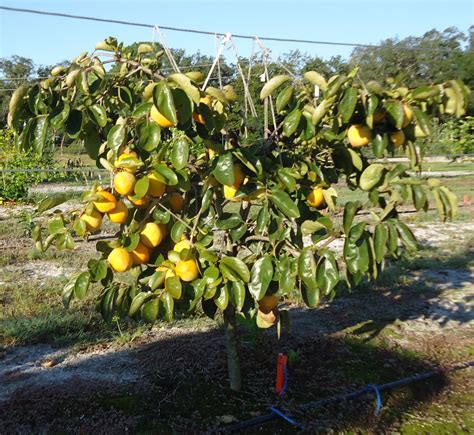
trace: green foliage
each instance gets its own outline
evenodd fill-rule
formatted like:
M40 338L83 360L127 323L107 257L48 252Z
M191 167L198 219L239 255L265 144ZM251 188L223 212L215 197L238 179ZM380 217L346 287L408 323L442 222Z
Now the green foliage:
M38 225L31 233L38 249L46 249L54 243L59 250L74 246L73 235L86 237L98 229L106 212L104 198L127 201L128 213L114 239L97 243L100 260L89 262L87 270L71 278L63 292L64 305L85 297L92 281L102 285L98 308L106 321L127 316L149 322L190 314L199 306L210 318L230 306L246 319L266 328L283 321L276 302L297 287L307 306L316 308L323 299L332 300L341 280L352 287L366 280L376 280L383 271L386 258L398 257L403 250L416 250L416 242L409 228L400 220L396 209L411 202L417 209L426 209L429 201L434 201L443 220L452 219L456 212L456 197L438 181L412 178L408 170L420 170L421 154L414 145L417 135L430 135L432 116L463 115L470 91L458 80L414 88L405 87L399 80L360 82L358 68L330 77L315 71L306 71L302 80L282 73L275 67L267 84L253 82L253 91L265 101L255 100L257 119L274 98L278 104L273 134L266 142L246 132L246 121L236 124L233 114L245 112L245 102L229 97L237 92L232 88L202 87L203 77L196 71L163 76L162 54L143 44L129 48L108 37L93 56L85 52L40 84L17 89L10 104L9 123L15 130L17 143L24 152L42 153L49 132L61 133L88 144L86 148L99 167L109 170L116 180L126 180L111 192L97 185L83 195L83 206L68 213L56 212L43 227ZM370 162L360 150L373 144L381 157L391 154L396 146L403 147L410 159L409 166ZM345 181L352 191L364 192L363 201L346 203L342 225L337 215L337 183ZM106 74L100 51L115 52L113 74ZM344 239L343 258L339 258L330 244L337 239ZM139 241L149 248L146 260L138 258ZM59 203L51 200L39 205L43 212ZM407 139L393 144L392 135L401 135ZM319 98L314 97L314 84L320 86ZM149 233L153 227L158 234L156 238Z
M51 152L47 152L42 155L39 155L31 151L27 152L18 150L15 146L13 132L10 130L2 130L0 133L0 170L9 169L51 168L53 160ZM10 201L24 199L27 195L30 187L48 178L49 174L38 172L14 172L12 173L4 172L0 181L0 201Z
M444 122L436 122L433 126L433 133L425 139L419 139L419 141L425 148L427 153L438 155L444 154L449 156L453 155L474 154L474 116L467 116L459 119L450 119Z

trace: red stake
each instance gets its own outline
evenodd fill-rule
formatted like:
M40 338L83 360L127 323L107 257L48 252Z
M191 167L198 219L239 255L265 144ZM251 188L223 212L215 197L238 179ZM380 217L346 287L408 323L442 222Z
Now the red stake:
M287 355L283 354L284 353L279 353L277 359L277 366L276 387L276 391L277 395L282 393L285 382L286 370L288 359Z

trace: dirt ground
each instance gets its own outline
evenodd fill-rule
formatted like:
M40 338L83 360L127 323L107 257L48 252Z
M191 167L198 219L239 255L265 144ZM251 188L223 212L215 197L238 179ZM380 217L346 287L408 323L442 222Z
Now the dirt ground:
M363 387L369 383L379 384L474 358L474 262L474 224L468 221L452 224L424 222L412 225L423 248L415 259L390 268L380 283L363 286L352 294L342 293L331 303L310 311L294 301L284 303L290 313L291 327L277 339L275 330L255 331L239 330L244 388L238 394L227 389L226 357L221 324L201 317L145 328L128 340L118 340L101 336L96 339L59 345L53 340L46 339L24 344L6 340L0 350L0 433L161 433L207 433L220 430L228 424L267 413L270 406L275 403L274 384L276 355L282 351L290 356L288 391L279 406L302 424L307 432L338 433L469 433L474 431L473 369L441 376L384 393L381 416L374 416L375 403L373 396L304 413L298 411L298 405ZM70 257L31 258L29 240L1 231L0 254L8 257L1 266L0 285L7 289L26 283L41 294L54 282L62 282L78 268ZM245 433L293 433L297 430L281 419L249 430ZM13 225L12 211L3 209L0 213L0 226ZM1 310L9 308L8 294L0 297ZM14 238L16 248L10 250Z

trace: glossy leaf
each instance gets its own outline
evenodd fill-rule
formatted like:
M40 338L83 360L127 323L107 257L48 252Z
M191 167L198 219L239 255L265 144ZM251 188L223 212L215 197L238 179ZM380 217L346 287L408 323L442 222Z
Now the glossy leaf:
M170 88L165 81L161 81L153 88L153 98L154 104L160 113L168 120L175 125L176 125L178 121L173 96Z
M189 156L189 142L184 138L180 138L174 141L170 157L172 165L177 169L180 170L184 168L187 165Z
M251 272L251 277L250 281L248 285L249 290L254 299L258 301L262 299L265 295L271 281L273 277L273 271L272 258L269 256L265 256L256 260L252 267Z
M358 97L358 90L353 87L348 87L345 91L342 99L338 106L338 111L341 116L344 123L348 123L352 116L354 112L357 103Z
M231 281L238 281L240 280L246 283L250 282L250 272L246 264L240 259L236 257L223 257L219 264L219 268L221 272L224 277Z
M285 192L281 190L273 190L269 196L270 199L283 214L290 219L296 218L300 218L300 213L298 208L289 195Z
M290 79L290 76L286 75L278 75L273 77L265 84L260 93L260 99L264 100L266 98L270 96L277 88Z
M233 158L231 152L227 152L222 154L218 157L215 169L213 170L213 174L219 183L229 186L232 186L234 183L234 169L233 171L234 163Z

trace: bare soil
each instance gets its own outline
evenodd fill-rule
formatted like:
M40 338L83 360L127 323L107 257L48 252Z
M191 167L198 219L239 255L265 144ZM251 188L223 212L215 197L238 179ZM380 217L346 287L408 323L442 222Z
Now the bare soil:
M176 325L157 324L126 344L111 340L56 346L50 342L0 347L0 433L209 433L236 421L267 413L270 405L275 403L274 386L276 356L280 351L290 355L289 386L284 401L278 405L303 424L309 432L336 433L460 433L474 431L471 369L452 375L445 375L383 394L384 407L379 417L374 417L374 402L372 397L303 414L297 411L297 405L362 387L368 383L382 383L472 358L474 350L474 272L471 266L473 251L468 245L474 231L474 223L465 222L453 224L422 223L412 226L427 253L440 252L454 246L467 246L448 261L442 259L405 270L396 269L390 276L393 281L364 287L352 294L340 294L332 303L323 305L317 310L309 310L290 300L285 304L290 313L291 329L284 331L279 341L274 329L263 332L240 330L244 389L238 393L228 390L223 331L215 321L199 318L179 321ZM27 255L32 246L21 238L14 259L1 268L0 285L29 282L40 289L52 279L65 279L75 271L75 265L56 257L49 259L29 259ZM249 430L245 433L290 433L294 431L288 423L280 420ZM6 234L0 240L0 247L14 243Z

